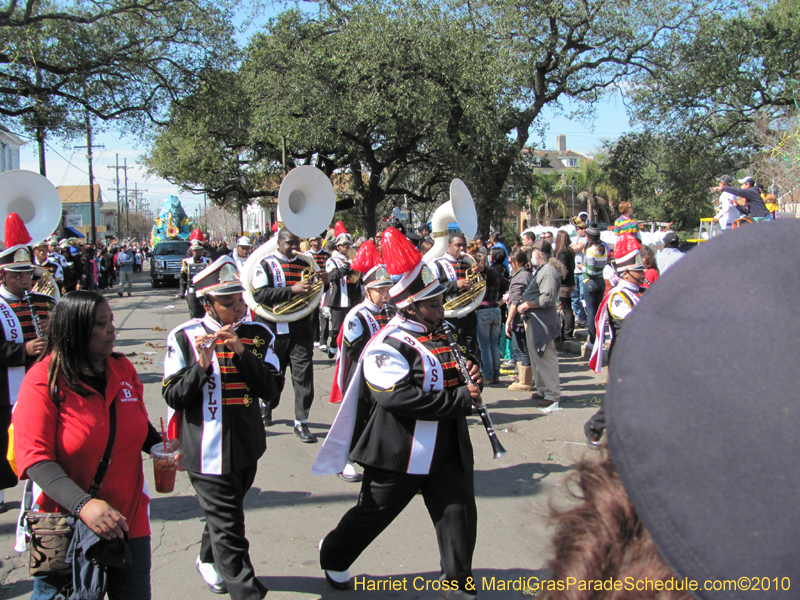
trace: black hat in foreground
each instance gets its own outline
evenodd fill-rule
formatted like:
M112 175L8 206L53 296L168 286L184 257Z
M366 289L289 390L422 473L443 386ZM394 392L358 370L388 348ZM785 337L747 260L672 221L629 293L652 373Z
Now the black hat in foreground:
M785 592L703 590L703 581L732 582L754 577L773 586L800 581L800 562L797 553L800 525L796 510L800 489L800 404L797 389L797 337L796 290L800 288L800 270L793 261L800 251L800 222L786 219L731 231L704 243L664 273L629 316L614 349L605 404L610 453L631 501L666 561L679 577L701 582L696 596L704 599L777 597Z

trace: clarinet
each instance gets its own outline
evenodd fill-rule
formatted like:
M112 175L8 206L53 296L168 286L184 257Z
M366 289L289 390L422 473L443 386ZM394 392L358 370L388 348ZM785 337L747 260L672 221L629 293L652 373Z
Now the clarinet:
M507 453L498 438L495 431L494 426L485 403L481 402L478 411L483 424L485 428L491 444L493 452L493 458L497 459ZM457 342L453 334L452 327L449 323L443 320L442 328L446 336L457 365L466 382L474 384L467 367L465 359L461 352Z
M32 318L32 320L37 337L38 338L46 338L46 336L42 333L40 323L40 318L36 311L33 296L29 291L25 291L24 298L28 305Z

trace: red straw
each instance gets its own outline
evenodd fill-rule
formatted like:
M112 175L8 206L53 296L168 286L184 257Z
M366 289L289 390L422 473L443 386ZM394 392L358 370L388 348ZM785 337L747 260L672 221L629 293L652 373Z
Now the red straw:
M168 440L168 438L165 432L163 418L162 416L160 419L161 430L162 432L162 442L164 449L165 452L167 452L167 448L166 443Z

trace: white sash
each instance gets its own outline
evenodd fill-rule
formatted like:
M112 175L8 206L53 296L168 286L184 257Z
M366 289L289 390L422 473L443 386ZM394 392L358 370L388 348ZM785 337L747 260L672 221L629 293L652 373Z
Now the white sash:
M1 319L6 342L25 344L21 324L13 309L8 304L4 298L0 297L0 318ZM26 371L24 366L11 366L7 368L9 402L12 407L16 402L20 387Z
M344 308L346 307L350 307L350 300L348 290L347 281L347 277L346 275L341 278L339 283L341 292L340 299L340 307ZM335 265L336 265L337 269L341 269L344 265L344 260L334 256L329 260L333 260Z
M281 264L275 256L269 256L264 259L271 271L273 278L273 287L278 288L282 288L286 287L286 279ZM289 333L289 324L284 322L278 322L276 325L276 332L280 335L284 335Z
M447 258L442 258L437 261L437 265L441 265L444 269L450 281L457 281L457 273L453 265Z
M215 352L212 359L213 372L209 380L203 387L203 423L201 447L201 472L205 474L222 475L222 440L223 436L222 415L222 386L219 362ZM195 338L208 334L203 325L204 321L213 332L219 329L219 325L209 318L204 318L193 323L183 329L189 341L197 361L200 356L194 342ZM186 366L182 355L176 358L183 364L171 372L175 372ZM174 410L168 409L168 419L172 417ZM176 354L181 355L180 350L176 348ZM165 375L167 369L165 364Z

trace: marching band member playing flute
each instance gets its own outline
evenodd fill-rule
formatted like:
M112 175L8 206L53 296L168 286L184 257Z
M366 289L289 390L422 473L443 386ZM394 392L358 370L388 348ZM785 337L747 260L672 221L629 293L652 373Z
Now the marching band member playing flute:
M204 319L192 319L169 333L164 371L163 396L170 408L170 431L180 427L178 435L185 455L183 463L207 519L196 564L197 569L213 593L229 593L234 600L253 600L263 598L268 590L256 577L249 555L249 544L245 536L243 501L256 476L258 460L266 450L266 439L260 412L259 399L270 400L279 394L283 381L274 351L274 335L265 325L254 322L242 322L247 312L235 263L230 256L223 256L193 278L196 295L202 299L206 313Z
M477 365L467 363L475 384L467 384L461 379L445 335L438 331L444 315L443 289L418 252L400 232L390 227L384 234L382 249L390 273L404 275L389 291L400 312L366 345L344 397L343 403L312 470L318 474L340 473L348 458L364 467L364 476L358 502L320 544L320 562L330 585L341 590L350 586L349 569L353 562L411 501L417 492L421 492L435 528L440 550L443 588L439 597L472 598L475 594L471 566L476 537L477 520L473 476L473 455L466 419L481 400L480 389L481 377Z

